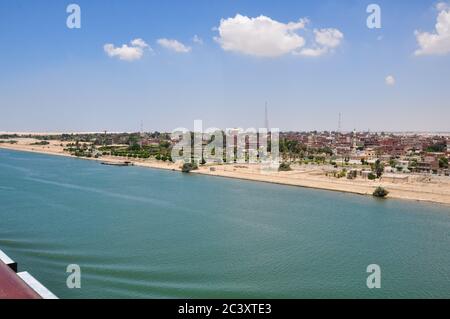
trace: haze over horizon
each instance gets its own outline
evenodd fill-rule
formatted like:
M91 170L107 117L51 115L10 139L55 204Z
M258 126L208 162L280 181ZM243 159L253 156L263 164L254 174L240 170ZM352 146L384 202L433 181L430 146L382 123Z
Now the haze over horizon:
M233 2L200 0L190 3L181 0L157 1L75 1L81 8L81 29L69 29L66 25L68 2L38 1L0 2L0 41L6 45L0 52L0 131L19 132L133 132L140 131L142 121L144 131L169 132L178 127L192 128L195 119L203 119L203 127L264 127L264 104L268 102L270 127L276 127L283 131L337 130L339 113L343 113L342 130L399 132L403 131L450 132L450 91L448 85L450 78L450 7L447 1L376 1L382 10L382 29L370 29L366 26L367 6L374 1L301 1L245 1Z

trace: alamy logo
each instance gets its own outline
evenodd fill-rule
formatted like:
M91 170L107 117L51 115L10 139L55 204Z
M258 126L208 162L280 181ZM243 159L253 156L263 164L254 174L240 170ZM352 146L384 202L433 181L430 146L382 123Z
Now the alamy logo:
M69 289L72 289L77 288L77 289L81 288L81 269L79 265L75 264L72 264L67 266L66 272L70 274L66 280L66 284Z
M266 128L261 128L257 130L253 128L244 129L240 128L230 128L223 130L216 128L209 128L204 131L201 119L194 121L194 131L192 132L185 128L178 128L172 131L171 138L176 143L173 148L171 154L172 160L175 162L181 161L187 163L192 162L206 164L236 163L261 164L263 169L278 169L280 161L279 158L279 129L273 128L269 130Z
M67 27L70 29L80 29L81 27L81 9L79 5L75 4L71 4L67 6L66 12L70 14L67 18L66 23Z
M381 24L381 7L377 4L371 4L367 6L366 12L370 14L367 19L366 23L368 28L371 29L379 29L382 27Z
M367 266L366 272L371 274L367 277L366 285L367 284L368 289L375 289L373 288L380 289L381 287L381 268L379 265L375 264L370 264L372 265Z

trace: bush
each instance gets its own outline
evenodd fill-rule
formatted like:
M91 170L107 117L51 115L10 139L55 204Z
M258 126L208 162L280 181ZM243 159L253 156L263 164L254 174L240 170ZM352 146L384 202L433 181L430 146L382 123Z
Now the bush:
M182 167L182 172L184 173L188 173L192 171L193 170L199 169L198 168L197 164L193 163L184 163Z
M449 162L447 158L443 157L439 159L439 167L442 168L449 168Z
M347 178L350 179L355 179L357 176L357 172L355 171L351 171L347 174Z
M338 173L336 177L338 178L342 178L346 176L347 174L347 173L346 169L344 169Z
M286 163L281 163L279 167L279 171L290 171L292 170L290 166L290 164Z
M375 180L376 179L376 175L372 174L374 173L369 173L368 175L368 179L371 180Z
M382 198L386 197L389 193L387 190L382 187L377 187L373 193L373 196L377 197Z
M39 141L41 142L36 142L29 145L40 145L44 146L45 145L49 145L50 143L46 141Z

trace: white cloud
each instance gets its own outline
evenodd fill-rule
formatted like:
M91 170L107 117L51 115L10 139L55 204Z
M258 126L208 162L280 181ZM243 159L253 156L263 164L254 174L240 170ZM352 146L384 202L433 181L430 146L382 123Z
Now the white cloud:
M298 52L292 52L296 55L299 55L309 57L318 57L327 53L328 51L329 50L325 48L321 48L315 47L317 48L305 48L301 50Z
M449 8L449 4L445 2L440 2L436 4L436 9L439 11L445 10Z
M203 44L203 40L197 35L194 35L193 39L192 40L193 42L201 45Z
M427 32L423 32L415 31L417 41L420 48L415 51L415 55L419 56L424 55L444 55L450 53L450 9L446 3L440 3L435 7L440 11L437 18L437 22L435 26L435 30L431 33Z
M394 86L396 82L395 78L393 77L395 76L389 75L385 78L385 81L386 85L390 86Z
M275 57L284 55L290 53L304 46L305 40L302 36L298 35L295 31L306 28L307 19L302 19L297 22L281 23L263 15L253 18L237 14L234 18L222 19L218 28L219 36L214 38L221 46L223 50L236 52L254 56L267 57Z
M331 48L335 48L339 46L343 38L343 34L339 30L332 28L328 28L326 29L314 30L316 42L324 47Z
M120 47L116 47L112 44L104 44L104 50L109 57L116 57L122 60L128 61L132 61L141 59L144 54L144 49L148 48L148 50L152 50L145 41L139 38L138 38L131 41L129 46L126 44L124 44Z
M133 40L132 39L131 44L132 46L136 46L138 47L145 48L149 47L147 43L143 40L140 38L138 38Z
M301 30L305 33L309 32L305 28L309 21L307 18L301 19L297 22L282 23L262 15L256 18L252 18L238 14L234 18L222 19L219 26L215 30L219 32L219 36L214 38L221 46L223 50L237 52L249 55L264 57L277 57L291 53L297 55L312 57L318 57L333 51L333 49L339 46L344 36L342 32L334 28L318 29L314 29L314 39L311 44L305 46L306 42L305 37L297 33Z
M332 28L325 29L314 29L315 39L312 47L304 48L298 52L294 52L294 54L299 55L310 57L318 57L333 51L333 49L339 46L344 36L343 33L336 29Z
M158 39L157 42L160 46L178 53L187 53L191 51L191 48L186 46L180 42L176 40L172 39L168 39L162 38L163 39Z

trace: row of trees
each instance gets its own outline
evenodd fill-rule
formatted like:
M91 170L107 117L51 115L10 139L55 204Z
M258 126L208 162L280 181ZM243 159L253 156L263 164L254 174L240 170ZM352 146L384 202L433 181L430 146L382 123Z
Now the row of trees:
M74 142L76 143L69 143L64 150L68 152L72 155L79 157L85 157L89 158L93 157L98 158L101 154L97 152L97 151L94 145L86 143L81 143L78 141Z
M305 145L296 140L291 140L286 138L282 138L279 143L280 151L281 155L285 161L306 161L311 162L324 163L327 157L333 156L333 152L332 149L326 146L321 148L312 148Z

